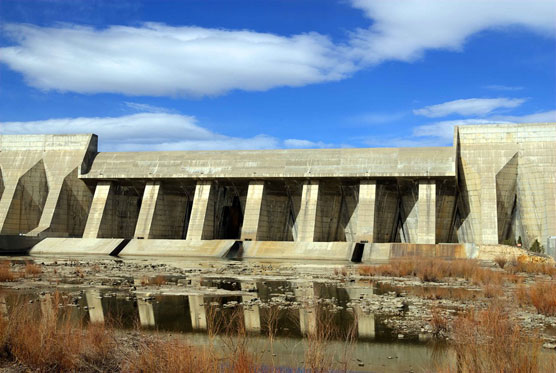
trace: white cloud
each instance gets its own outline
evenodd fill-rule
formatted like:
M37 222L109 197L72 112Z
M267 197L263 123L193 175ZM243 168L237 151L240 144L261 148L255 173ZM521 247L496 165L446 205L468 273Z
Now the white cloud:
M517 123L537 123L556 122L556 110L552 110L550 111L541 112L525 115L519 116L503 115L493 116L492 119L502 120L505 121Z
M321 141L317 142L307 140L299 139L287 139L283 141L285 148L319 148L334 147L334 145L332 144L327 144Z
M194 117L175 114L161 113L140 113L121 117L89 118L74 118L52 119L40 121L18 122L0 122L0 134L24 134L35 133L56 134L79 133L97 133L100 145L103 150L131 151L150 150L196 150L255 149L274 148L279 145L278 140L269 136L261 135L249 138L231 137L212 132L198 125Z
M483 119L477 118L466 119L458 120L442 121L428 124L415 127L413 131L413 137L430 137L436 139L438 144L451 144L454 136L454 126L459 125L488 124L513 123L531 123L556 122L556 110L555 110L536 113L518 116L503 116L501 115L488 117Z
M556 25L553 18L556 13L556 2L552 0L451 0L447 1L435 0L351 0L352 5L364 11L365 15L374 21L371 27L359 30L354 34L354 54L368 63L378 63L388 60L412 61L421 57L426 50L435 49L461 50L464 43L471 35L484 30L500 29L509 26L521 26L551 37L555 37Z
M176 112L172 110L167 108L147 104L132 102L124 102L124 105L128 108L138 112L157 113L171 113Z
M300 139L291 139L282 141L274 137L262 134L251 137L238 137L228 136L211 131L198 125L195 117L176 114L157 112L159 113L141 113L117 117L97 117L67 118L20 122L0 122L0 134L59 134L96 133L99 137L99 146L102 151L142 151L146 150L159 151L186 150L223 150L246 149L272 149L284 147L310 148L319 147L331 147L335 145Z
M190 95L197 96L222 94L231 90L261 91L284 86L294 87L345 79L359 69L389 60L412 61L422 56L426 50L437 49L459 50L470 36L484 30L500 29L518 25L554 38L556 2L552 0L452 0L448 1L428 0L351 0L352 5L362 10L372 22L370 28L351 31L346 45L335 44L326 36L312 32L288 36L245 30L229 30L194 27L177 27L156 23L147 23L137 27L116 26L100 29L65 24L53 27L42 27L18 24L3 27L15 40L16 45L0 48L0 62L23 74L28 84L40 89L92 93L107 92L131 95L172 96Z
M471 118L458 120L440 121L414 127L410 136L404 137L399 136L395 137L386 136L368 137L362 141L369 146L386 147L420 147L443 146L451 146L453 142L455 126L474 125L502 124L507 123L529 123L556 122L556 110L535 113L518 116L492 116L484 118Z
M500 120L478 119L465 119L459 120L444 121L432 123L415 127L413 131L413 136L418 137L432 137L438 139L432 141L440 141L443 143L447 143L453 141L454 131L454 126L459 125L487 124L508 123L507 121Z
M487 89L499 91L516 91L521 90L525 87L520 86L516 86L496 85L487 85L483 87L486 89Z
M486 115L498 109L504 108L509 109L514 108L522 104L527 99L509 98L490 98L486 99L480 98L472 98L468 99L461 99L447 102L440 104L428 106L420 109L413 110L413 114L429 117L442 117L454 114L466 116L477 115Z
M403 118L407 114L403 112L382 113L378 112L368 112L370 113L365 113L348 118L350 122L364 124L368 124L372 125L389 123L397 121Z
M235 89L259 91L281 86L301 86L313 83L343 79L354 69L352 63L342 57L337 47L326 37L316 33L299 34L289 37L250 31L236 31L195 27L176 27L155 23L147 23L139 27L112 26L101 30L71 25L56 27L43 27L13 24L4 27L19 45L0 48L0 60L15 70L23 73L29 84L40 89L90 93L107 92L131 95L175 96L184 95L216 95Z

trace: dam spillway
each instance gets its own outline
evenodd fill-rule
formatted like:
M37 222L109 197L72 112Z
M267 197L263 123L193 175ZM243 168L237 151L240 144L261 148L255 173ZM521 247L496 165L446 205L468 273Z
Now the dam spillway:
M556 234L556 123L535 124L472 125L456 126L454 134L454 145L450 147L227 151L98 152L97 135L0 135L0 243L37 239L31 253L205 256L224 257L233 255L249 258L333 259L384 259L404 250L431 251L443 256L470 257L469 245L490 245L520 238L526 248L536 240L543 243Z

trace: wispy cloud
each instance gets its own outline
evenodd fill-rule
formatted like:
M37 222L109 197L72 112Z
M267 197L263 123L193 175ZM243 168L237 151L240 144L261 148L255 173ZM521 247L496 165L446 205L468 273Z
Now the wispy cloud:
M471 118L459 120L442 121L427 124L415 127L413 131L413 136L419 138L427 137L432 139L439 144L451 144L453 139L454 131L454 127L457 125L491 124L512 123L531 123L556 122L556 110L550 110L552 111L547 111L524 115L519 116L515 115L511 116L507 115L500 115L483 118Z
M287 139L283 141L283 143L286 148L326 148L335 147L335 144L325 143L321 141L312 141L300 139Z
M556 12L556 3L552 0L485 0L479 1L457 0L444 1L430 0L352 0L351 5L362 10L371 23L370 27L350 31L346 44L336 44L327 36L312 32L288 36L245 30L232 30L171 26L159 23L146 23L137 27L115 26L99 29L68 24L52 27L13 24L4 26L5 33L13 38L14 45L0 48L0 62L23 74L27 84L43 90L69 91L83 93L118 93L133 96L141 95L160 96L192 96L219 95L233 90L262 91L278 87L295 87L344 79L361 69L391 60L411 62L423 56L426 51L438 49L461 50L465 42L471 35L487 29L502 30L506 27L516 25L553 37L556 27L553 16Z
M175 110L163 107L156 106L148 104L132 102L124 102L124 105L128 108L134 110L132 111L147 113L176 113Z
M499 124L510 123L529 123L556 122L556 110L540 112L519 116L515 115L511 116L503 115L493 116L482 118L470 118L458 120L441 121L424 124L414 127L409 136L382 136L368 137L362 141L369 146L386 147L419 147L442 146L450 146L453 144L454 130L454 126L477 125Z
M525 87L520 86L516 86L498 85L487 85L483 87L483 88L491 90L500 91L518 91L523 89Z
M454 114L465 116L480 115L487 115L498 109L509 109L517 107L526 101L526 99L520 98L471 98L469 99L460 99L439 104L424 107L424 108L413 110L414 114L433 118L446 116Z
M403 118L407 114L403 112L383 113L385 112L370 112L353 116L347 119L351 122L355 123L371 125L383 124L395 122Z
M267 149L289 147L306 148L329 147L334 145L300 139L282 141L274 137L263 134L251 137L236 137L220 134L209 130L199 125L195 117L168 113L139 113L117 117L97 117L63 118L38 121L16 122L0 122L0 134L56 134L95 133L99 135L100 148L104 151L181 150L219 150L242 149Z

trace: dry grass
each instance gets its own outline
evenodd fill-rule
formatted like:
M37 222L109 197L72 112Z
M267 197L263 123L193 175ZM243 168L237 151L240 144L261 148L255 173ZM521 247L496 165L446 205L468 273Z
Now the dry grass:
M143 341L135 353L130 356L123 364L122 370L128 372L154 373L163 372L173 373L186 372L214 372L219 371L219 365L217 360L213 358L208 349L202 348L194 347L182 340L178 339L165 340L159 339L150 339L152 340Z
M0 282L9 282L14 281L18 278L17 277L13 272L11 269L10 263L8 262L4 262L0 263Z
M40 308L35 304L20 302L11 309L8 315L8 322L0 322L0 340L4 351L16 361L29 369L46 372L50 371L103 370L112 370L117 367L113 353L115 343L110 330L103 325L90 325L85 327L80 320L74 320L65 307L59 307L62 299L57 293L52 296L42 300Z
M538 282L528 288L522 285L516 288L515 293L515 297L521 306L532 305L536 309L538 313L548 316L556 316L556 283L550 282Z
M366 276L417 277L424 282L439 282L447 278L463 278L479 285L491 284L495 284L499 285L503 283L506 274L481 267L475 260L469 259L459 259L450 261L433 258L422 258L415 257L411 258L395 259L388 264L376 266L359 266L359 274Z
M166 281L165 277L161 275L158 275L154 277L151 282L153 285L160 286L166 284L167 281Z
M27 262L24 269L26 277L27 276L31 276L33 277L38 275L42 273L42 269L41 266L38 265L33 263Z
M452 324L453 336L453 345L457 358L457 372L538 372L543 370L538 363L542 345L541 339L536 336L529 335L522 330L517 323L510 319L506 311L499 304L495 304L486 310L477 312L472 311L458 317Z
M434 336L438 338L446 336L448 329L448 320L442 315L441 311L437 308L433 308L431 311L432 315L430 322L429 322L432 328L432 332Z
M515 260L510 263L512 264L505 269L511 273L517 273L538 274L547 275L552 277L556 277L556 266L548 263L543 263L533 262L522 260Z
M502 256L498 256L494 258L495 263L502 269L503 269L508 261L506 257Z

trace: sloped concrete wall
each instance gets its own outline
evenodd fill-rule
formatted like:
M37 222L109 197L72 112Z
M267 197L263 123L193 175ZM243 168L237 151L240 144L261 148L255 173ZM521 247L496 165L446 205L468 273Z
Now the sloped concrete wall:
M87 215L92 194L90 190L78 176L78 169L87 169L97 150L97 137L93 135L2 135L0 139L0 164L3 191L0 201L0 234L15 234L63 236L73 236L82 234L83 222ZM68 215L75 220L68 226Z
M547 237L554 234L556 229L556 124L550 123L533 124L461 126L456 129L455 140L459 156L459 181L460 199L458 203L458 237L460 241L488 244L496 244L502 239L512 235L517 239L520 235L525 246L529 247L535 239L545 243ZM516 222L512 214L517 214L520 220ZM516 210L512 213L514 201Z

